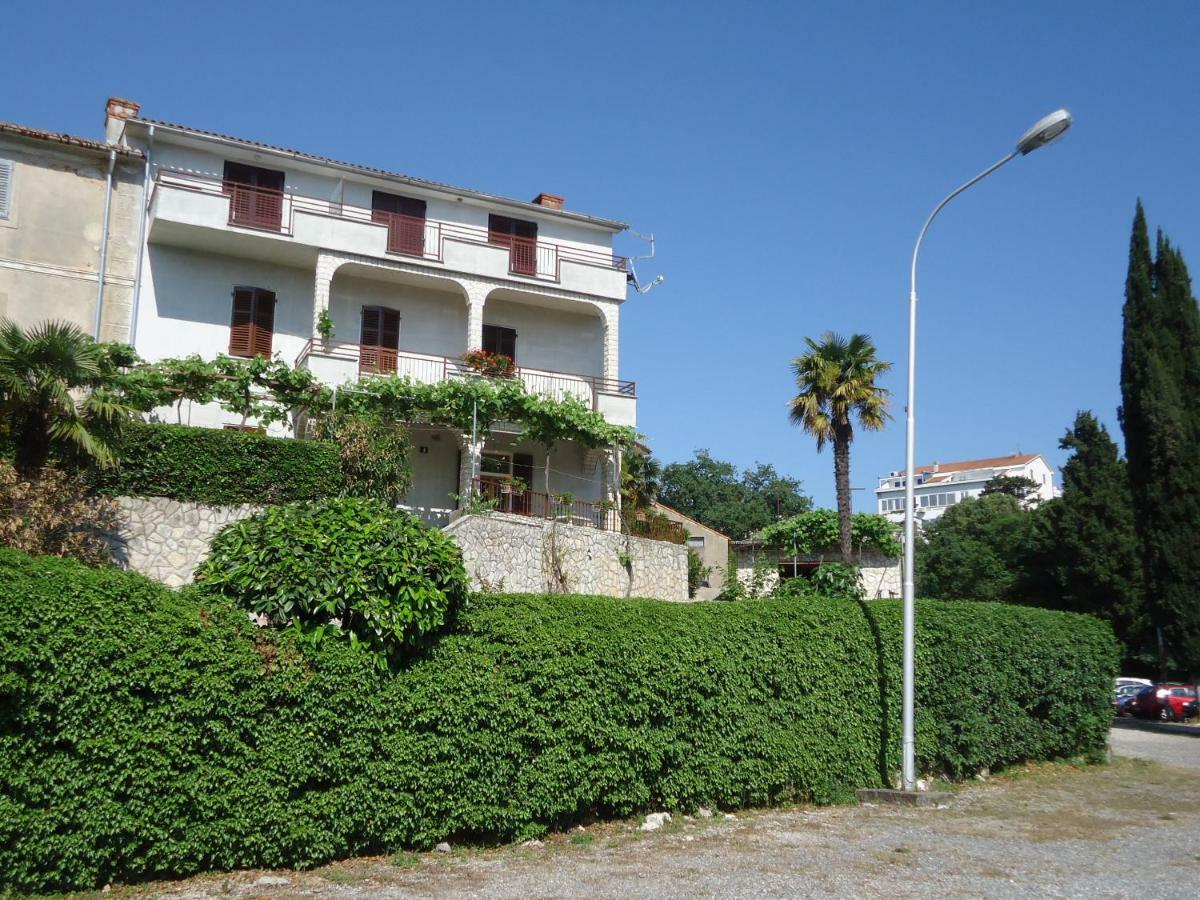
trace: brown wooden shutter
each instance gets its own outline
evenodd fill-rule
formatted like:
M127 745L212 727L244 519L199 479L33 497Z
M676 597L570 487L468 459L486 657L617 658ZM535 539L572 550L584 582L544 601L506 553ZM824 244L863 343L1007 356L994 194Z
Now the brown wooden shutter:
M238 288L234 290L229 350L230 356L249 357L253 356L252 324L254 301L254 294L252 289L246 288Z
M255 290L255 296L252 337L253 341L252 354L270 358L272 354L273 328L276 295L272 292L264 290Z
M380 346L393 350L398 350L400 322L399 311L386 309L381 311L381 323Z
M363 307L362 312L362 319L360 341L362 345L375 347L379 345L381 309L377 307Z

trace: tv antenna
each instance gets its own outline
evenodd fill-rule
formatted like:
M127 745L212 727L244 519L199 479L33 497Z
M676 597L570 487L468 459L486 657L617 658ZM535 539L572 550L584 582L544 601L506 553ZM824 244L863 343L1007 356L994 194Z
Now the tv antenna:
M643 235L629 228L629 234L650 244L650 251L649 255L631 256L627 262L627 282L632 285L638 294L646 294L656 286L664 283L665 278L662 274L657 275L647 284L643 285L639 280L636 270L635 264L637 260L649 260L655 258L655 238L653 234Z

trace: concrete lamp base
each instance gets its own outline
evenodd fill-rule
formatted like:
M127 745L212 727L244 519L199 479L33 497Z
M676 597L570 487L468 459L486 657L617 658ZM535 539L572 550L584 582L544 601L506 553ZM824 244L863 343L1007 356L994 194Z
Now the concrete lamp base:
M946 792L924 791L908 791L889 789L858 789L857 794L860 804L873 804L930 808L948 805L953 798L953 794Z

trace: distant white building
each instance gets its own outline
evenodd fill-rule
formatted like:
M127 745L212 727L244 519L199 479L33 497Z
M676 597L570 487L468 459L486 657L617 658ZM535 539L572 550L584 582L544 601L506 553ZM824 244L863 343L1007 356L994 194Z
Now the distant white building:
M969 497L979 497L990 480L1000 475L1028 478L1039 487L1031 502L1035 504L1056 497L1060 491L1055 487L1053 471L1040 454L1015 454L1009 456L918 466L915 471L914 497L918 522L935 520L949 507ZM881 477L875 490L879 512L895 522L902 522L904 518L906 472L900 470Z

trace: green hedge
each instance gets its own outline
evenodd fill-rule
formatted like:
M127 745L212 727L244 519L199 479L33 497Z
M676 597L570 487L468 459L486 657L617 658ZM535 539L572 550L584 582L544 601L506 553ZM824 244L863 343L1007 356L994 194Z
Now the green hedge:
M181 500L228 504L241 503L275 503L316 499L339 494L342 488L341 462L337 446L330 442L279 438L239 431L164 424L134 424L124 429L119 445L120 468L103 476L103 490L113 495L160 496Z
M139 576L0 550L0 883L19 890L64 889L246 866L309 866L354 854L431 845L443 839L497 841L525 839L593 814L621 817L652 808L737 807L793 800L840 803L898 767L898 604L791 600L701 604L563 596L476 597L451 633L397 674L377 671L366 656L334 643L315 651L251 626L244 612L160 587ZM918 704L920 769L960 774L1017 760L1103 754L1117 648L1106 625L1087 617L1010 606L945 602L920 604Z

